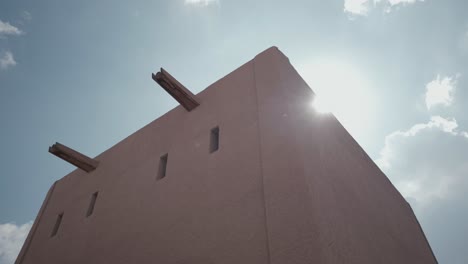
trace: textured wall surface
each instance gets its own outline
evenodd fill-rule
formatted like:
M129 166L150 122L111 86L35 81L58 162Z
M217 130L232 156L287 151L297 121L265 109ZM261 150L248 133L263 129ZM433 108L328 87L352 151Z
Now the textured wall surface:
M385 176L332 115L319 115L311 109L310 104L314 94L290 64L287 58L276 47L272 47L198 94L200 106L189 112L178 106L95 158L101 163L92 173L76 170L55 183L51 188L16 263L189 263L193 264L240 263L437 263L410 207ZM219 150L210 154L210 130L219 126ZM157 181L160 156L168 153L166 177ZM98 195L93 214L86 218L91 197L97 191ZM64 213L57 235L50 237L58 215Z

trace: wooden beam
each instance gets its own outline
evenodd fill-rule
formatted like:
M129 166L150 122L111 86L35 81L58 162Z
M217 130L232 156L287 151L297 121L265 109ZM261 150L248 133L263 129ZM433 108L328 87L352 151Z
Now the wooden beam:
M91 172L97 168L99 162L80 153L74 150L59 143L56 143L49 148L49 152L62 159L66 161L87 172Z
M197 107L200 103L196 99L195 95L193 94L166 71L162 67L160 71L156 74L152 74L152 79L158 83L162 87L176 100L188 111L190 111Z

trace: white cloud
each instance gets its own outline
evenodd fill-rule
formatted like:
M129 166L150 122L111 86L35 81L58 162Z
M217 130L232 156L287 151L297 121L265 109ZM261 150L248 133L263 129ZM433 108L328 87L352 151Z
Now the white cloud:
M22 31L17 28L18 27L13 26L7 22L4 22L0 20L0 37L8 35L21 35L22 33Z
M461 180L468 184L468 149L468 133L464 131L459 131L456 119L448 119L438 116L433 116L429 122L413 125L409 130L393 132L386 137L384 146L376 162L405 197L418 203L418 207L428 205L433 199L444 199L451 195L451 191L456 188Z
M425 102L428 110L438 105L447 106L451 105L453 101L453 94L456 87L457 81L457 76L453 77L447 77L441 78L439 74L436 79L428 83L426 86Z
M0 58L0 69L2 69L3 70L16 65L17 64L15 60L14 59L13 55L11 52L7 51L8 52L4 52Z
M0 224L0 264L9 264L14 262L21 248L32 225L32 221L22 225L17 225L13 223Z
M464 137L468 138L468 132L463 132L461 133Z
M345 0L344 3L344 11L351 14L358 15L367 15L367 14L369 10L370 1L368 0Z
M427 123L416 124L407 130L397 131L392 133L386 137L384 146L376 162L396 187L412 206L435 254L438 259L439 263L468 263L468 254L465 249L468 235L468 203L466 203L466 193L468 193L468 132L459 129L457 121L453 118L449 119L434 115Z
M213 4L219 4L219 0L185 0L185 4L190 5L196 5L207 6Z
M405 131L398 130L386 136L384 148L381 150L379 159L376 160L376 162L383 170L390 168L391 160L396 158L394 153L393 146L395 145L395 141L399 141L403 138L414 137L419 133L425 130L429 130L433 129L438 130L451 134L456 134L455 130L458 126L458 125L455 119L450 120L439 116L433 116L428 123L422 123L413 125L411 128Z

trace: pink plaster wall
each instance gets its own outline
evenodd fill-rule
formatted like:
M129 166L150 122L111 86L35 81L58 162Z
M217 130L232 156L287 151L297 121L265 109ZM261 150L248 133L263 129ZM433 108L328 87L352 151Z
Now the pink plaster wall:
M95 158L101 163L91 174L76 170L55 183L18 258L17 263L188 263L194 264L237 263L437 263L410 207L384 175L332 115L319 115L309 108L313 93L279 50L272 47L198 94L200 106L188 113L180 105ZM210 130L217 126L221 129L219 151L209 154ZM159 157L168 152L167 175L162 180L156 181ZM86 217L91 194L99 192L93 215ZM57 236L50 237L57 215L63 212L64 216Z

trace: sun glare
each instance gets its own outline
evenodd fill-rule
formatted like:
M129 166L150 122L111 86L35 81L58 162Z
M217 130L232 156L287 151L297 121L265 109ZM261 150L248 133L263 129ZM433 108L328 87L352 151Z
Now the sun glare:
M322 114L333 113L346 128L356 133L364 132L366 127L373 119L375 108L372 88L369 80L366 75L355 65L330 59L304 65L300 68L300 72L316 95L311 105L314 110Z
M324 114L332 112L331 107L331 103L326 101L325 98L321 98L323 97L316 96L312 102L311 103L313 108L318 112Z

